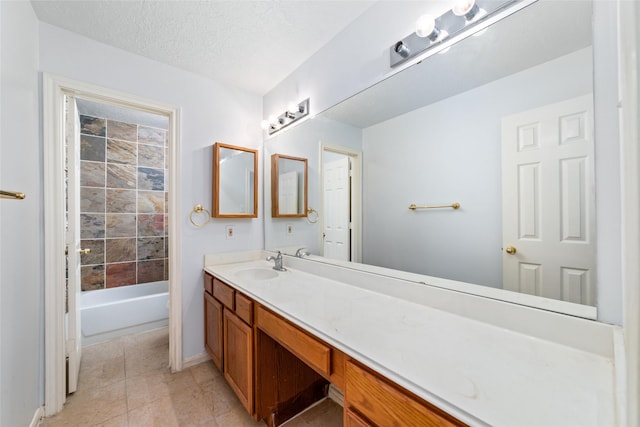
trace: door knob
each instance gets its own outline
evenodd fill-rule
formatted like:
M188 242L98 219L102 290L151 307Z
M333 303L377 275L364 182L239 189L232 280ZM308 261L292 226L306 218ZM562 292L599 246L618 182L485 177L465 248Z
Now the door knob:
M81 254L87 255L91 253L91 249L89 248L85 248L87 249L80 249L79 252Z
M510 245L508 246L507 246L505 250L507 254L512 255L516 254L517 251L515 247Z

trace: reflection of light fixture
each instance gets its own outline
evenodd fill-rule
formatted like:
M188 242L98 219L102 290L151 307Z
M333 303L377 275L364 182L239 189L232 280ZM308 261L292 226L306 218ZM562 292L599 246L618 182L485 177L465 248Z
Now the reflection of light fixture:
M420 16L416 22L415 31L390 46L390 66L394 67L403 63L410 59L420 55L422 60L429 55L424 53L431 49L439 50L437 46L451 39L460 40L463 33L473 33L472 28L480 26L490 17L497 14L507 13L509 9L515 11L536 0L449 0L454 4L452 8L438 16L426 14Z
M309 98L299 103L290 103L284 113L283 113L276 117L275 115L270 116L267 120L262 120L261 125L262 129L267 130L269 135L271 135L300 119L308 115L309 111Z
M423 38L427 38L433 42L437 40L441 32L439 28L436 25L435 18L431 15L425 14L420 16L416 22L416 36Z

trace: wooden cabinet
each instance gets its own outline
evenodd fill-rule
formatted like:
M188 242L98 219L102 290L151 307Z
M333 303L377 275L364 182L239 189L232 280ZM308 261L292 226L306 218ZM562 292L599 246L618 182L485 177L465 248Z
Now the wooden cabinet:
M345 392L344 423L345 427L404 426L464 426L465 424L356 361L310 332L249 298L215 277L205 272L204 289L205 347L213 361L248 412L257 420L264 419L269 427L278 426L327 395L329 383Z
M222 371L223 327L223 306L206 291L204 294L204 311L205 349L218 369Z
M465 424L439 409L396 385L385 378L352 361L347 361L346 368L345 413L345 425L360 426L374 425L383 426L413 426L436 427L464 426Z
M223 374L226 380L234 391L243 405L251 415L254 415L254 371L253 320L253 301L211 275L205 272L204 283L204 289L205 348L214 363Z
M252 328L231 311L224 309L224 376L227 381L249 413L253 415L254 401L253 366L253 332Z

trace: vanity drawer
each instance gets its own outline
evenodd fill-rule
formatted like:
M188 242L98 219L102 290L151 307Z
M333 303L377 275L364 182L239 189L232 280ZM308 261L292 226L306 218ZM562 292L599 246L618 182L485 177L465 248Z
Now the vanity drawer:
M331 348L307 334L286 320L268 311L262 307L258 307L256 314L256 323L258 327L306 363L319 373L328 378L331 373Z
M213 278L213 296L220 301L223 305L232 310L234 310L234 296L235 292L234 289L222 282L216 278Z
M365 417L376 425L415 426L464 426L465 424L447 414L434 406L415 397L410 393L405 391L374 373L348 360L346 370L345 406L354 408Z
M213 276L205 272L204 275L204 287L205 291L212 295L213 295Z
M253 323L253 304L252 300L237 292L235 294L235 312L237 316L251 326Z

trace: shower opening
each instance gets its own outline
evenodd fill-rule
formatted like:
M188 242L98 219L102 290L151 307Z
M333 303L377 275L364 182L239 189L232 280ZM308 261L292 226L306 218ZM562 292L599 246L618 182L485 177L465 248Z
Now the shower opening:
M169 311L168 190L168 117L129 108L67 96L66 103L75 102L77 107L66 111L77 111L77 125L67 127L77 133L79 152L73 155L76 165L68 165L67 171L74 166L79 186L80 282L79 302L82 347L126 334L135 333L168 325Z

